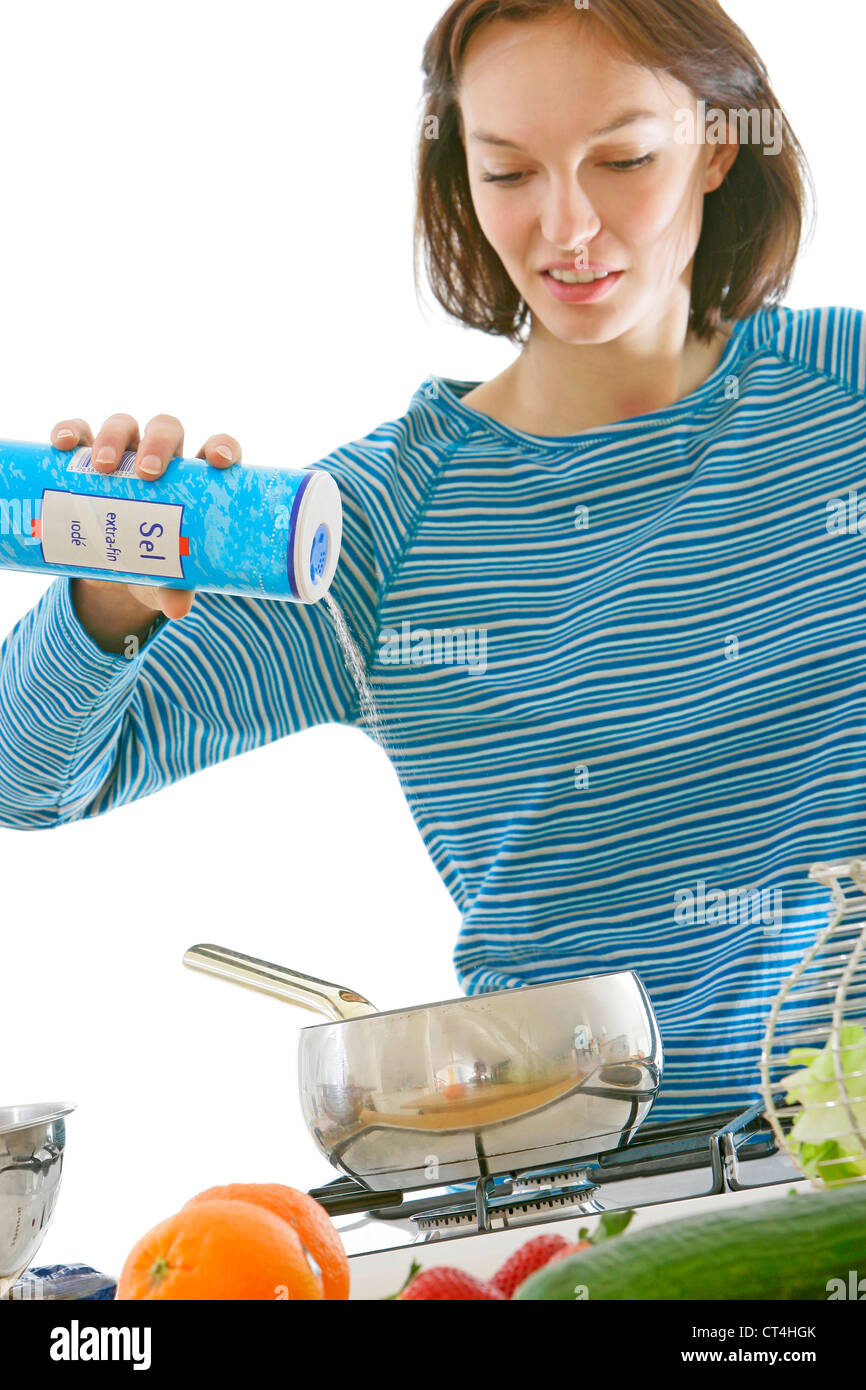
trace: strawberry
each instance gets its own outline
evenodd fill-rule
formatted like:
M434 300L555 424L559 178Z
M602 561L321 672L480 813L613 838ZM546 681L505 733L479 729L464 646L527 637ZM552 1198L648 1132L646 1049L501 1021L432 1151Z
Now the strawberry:
M593 1242L585 1240L577 1244L569 1244L562 1250L553 1255L550 1262L554 1262L568 1257L583 1250L592 1248Z
M544 1234L531 1239L514 1252L494 1276L490 1283L506 1298L510 1299L518 1286L526 1279L553 1259L571 1252L574 1247L561 1235L553 1234Z
M497 1289L460 1270L443 1266L437 1266L417 1275L398 1296L400 1300L451 1301L457 1300L470 1301L502 1301L506 1296Z

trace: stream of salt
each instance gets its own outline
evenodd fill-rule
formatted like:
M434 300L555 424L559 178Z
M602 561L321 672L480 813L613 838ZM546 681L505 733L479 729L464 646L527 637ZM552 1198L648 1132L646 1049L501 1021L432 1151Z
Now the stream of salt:
M353 680L359 695L361 715L369 733L390 757L392 752L386 740L383 721L368 680L363 656L349 629L344 614L330 592L324 596L324 602L330 614L347 669Z

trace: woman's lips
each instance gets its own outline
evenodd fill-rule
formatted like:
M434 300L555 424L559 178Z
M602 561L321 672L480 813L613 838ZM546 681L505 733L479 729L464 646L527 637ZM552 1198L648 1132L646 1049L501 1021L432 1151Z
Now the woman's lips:
M625 272L621 271L609 273L606 277L586 284L565 284L555 279L549 271L544 271L541 277L551 294L560 302L575 304L593 302L606 296L618 284Z

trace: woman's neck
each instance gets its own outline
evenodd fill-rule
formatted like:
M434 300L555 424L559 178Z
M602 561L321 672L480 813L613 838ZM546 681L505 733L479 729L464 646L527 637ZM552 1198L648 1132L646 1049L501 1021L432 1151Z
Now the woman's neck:
M662 410L695 392L718 367L730 335L720 331L710 343L700 342L687 333L687 323L670 322L605 343L576 346L554 339L542 326L535 326L520 357L500 375L469 393L463 403L515 429L542 436L563 437Z

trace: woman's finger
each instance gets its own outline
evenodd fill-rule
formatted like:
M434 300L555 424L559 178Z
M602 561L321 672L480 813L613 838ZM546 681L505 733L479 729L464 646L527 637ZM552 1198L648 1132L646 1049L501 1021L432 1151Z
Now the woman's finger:
M82 445L90 445L93 441L92 433L87 422L80 418L60 420L53 428L50 435L51 442L55 447L65 450Z
M241 447L237 440L226 434L216 434L208 439L195 457L202 459L206 459L213 467L226 468L241 460Z
M146 607L158 612L162 612L168 619L175 620L185 617L191 610L194 599L194 591L157 586L129 585L130 590L134 597Z
M137 476L147 480L154 480L162 475L172 458L183 455L184 428L178 418L162 414L153 418L147 425L137 450L136 467Z
M139 429L137 421L130 414L118 413L109 417L101 427L92 443L92 459L94 470L103 474L113 473L126 450L137 446L139 438Z

